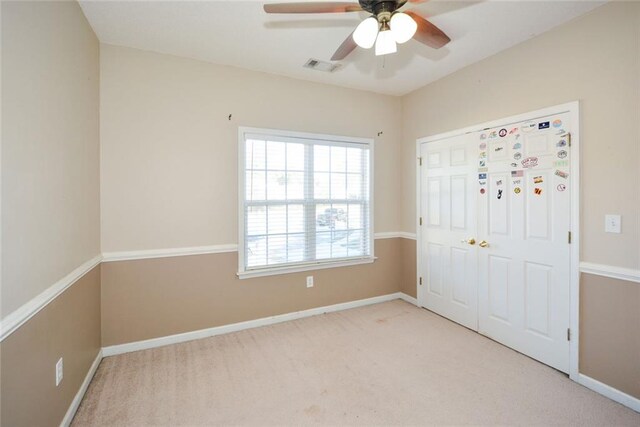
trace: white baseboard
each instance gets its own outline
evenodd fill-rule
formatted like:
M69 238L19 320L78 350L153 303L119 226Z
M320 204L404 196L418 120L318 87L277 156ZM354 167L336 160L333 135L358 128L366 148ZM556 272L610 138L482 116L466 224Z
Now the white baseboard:
M103 357L103 353L101 349L97 355L88 372L80 388L75 396L64 417L61 423L61 427L68 427L71 423L94 375Z
M583 374L578 374L578 383L606 397L632 409L637 412L640 412L640 399L634 397L621 391Z
M409 303L418 307L419 307L419 305L417 299L402 292L400 292L400 299L401 299Z
M380 303L397 299L404 299L403 294L408 298L412 298L402 293L398 292L391 294L321 307L242 322L173 335L123 344L104 347L102 353L104 357L153 348L189 341L254 328L312 316L326 313L333 312Z

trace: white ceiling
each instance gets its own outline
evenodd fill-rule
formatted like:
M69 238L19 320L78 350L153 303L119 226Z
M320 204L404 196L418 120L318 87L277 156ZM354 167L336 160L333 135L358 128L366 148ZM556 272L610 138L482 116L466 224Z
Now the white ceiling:
M363 13L300 15L267 15L262 9L262 1L103 1L81 0L80 5L101 42L180 56L314 81L394 95L402 95L464 67L535 36L585 13L607 2L586 0L574 1L457 1L433 0L417 5L406 4L402 10L413 10L428 18L453 39L445 48L435 50L412 40L398 47L398 53L377 58L372 50L358 49L341 62L343 66L331 74L301 67L310 58L328 61L336 49L359 22L368 15Z

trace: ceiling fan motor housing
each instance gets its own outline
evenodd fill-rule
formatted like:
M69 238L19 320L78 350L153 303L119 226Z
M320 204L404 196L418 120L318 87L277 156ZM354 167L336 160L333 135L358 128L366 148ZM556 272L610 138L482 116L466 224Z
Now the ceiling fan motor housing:
M359 3L362 9L371 13L377 16L382 13L386 13L391 14L396 10L403 6L407 0L359 0Z

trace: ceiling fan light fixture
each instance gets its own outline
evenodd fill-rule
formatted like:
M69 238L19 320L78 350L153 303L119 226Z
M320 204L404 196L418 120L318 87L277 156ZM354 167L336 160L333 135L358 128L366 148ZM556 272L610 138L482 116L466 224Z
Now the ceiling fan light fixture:
M391 31L383 28L379 33L375 45L375 55L378 56L395 53L397 51L397 47L395 38Z
M356 28L353 34L353 39L357 45L365 49L369 49L375 44L378 33L378 27L379 25L377 19L373 17L369 17L361 22Z
M401 44L406 42L412 38L416 32L417 28L417 23L408 15L401 12L397 12L393 14L389 23L390 29L395 39L395 42Z

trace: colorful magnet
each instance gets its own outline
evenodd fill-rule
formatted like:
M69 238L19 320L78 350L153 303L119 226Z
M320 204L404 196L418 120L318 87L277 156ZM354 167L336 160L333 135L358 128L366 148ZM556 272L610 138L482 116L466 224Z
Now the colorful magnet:
M516 163L511 163L510 166L514 168L518 167L518 164Z
M497 187L498 186L502 185L502 180L497 180L496 183Z
M543 183L543 177L541 176L537 176L535 177L534 178L534 183L536 184Z
M483 188L481 188L480 191L481 194L485 194L486 190Z
M503 150L505 148L502 146L498 146L494 148L494 152L498 152Z
M517 128L512 128L509 132L510 135L515 133L518 132L518 128L516 127Z
M528 132L536 128L537 124L534 122L526 122L521 126L521 130L524 132Z
M534 188L534 193L537 195L541 195L542 193L542 189L540 188Z
M487 137L488 136L484 133L483 132L480 136L480 140L485 140Z
M503 193L502 189L499 189L497 193L497 199L500 200L502 196L502 191Z
M511 176L514 177L522 177L523 175L523 171L521 170L517 170L519 171L511 171Z
M560 170L556 170L555 173L555 175L565 179L568 178L569 174L565 172Z
M562 150L558 152L557 156L562 159L566 158L568 154L567 151L563 150Z
M483 173L479 174L479 179L486 179L487 175L486 173Z
M557 190L560 192L562 192L566 190L566 185L564 184L560 184L557 186Z
M486 167L482 168L479 168L478 171L480 173L487 172L488 170L488 168Z
M515 187L514 189L514 193L517 194L519 194L521 192L521 188L519 187Z
M479 166L481 167L485 167L486 165L486 160L480 160L479 162Z
M562 125L562 121L559 119L555 119L557 120L554 120L552 124L554 128L560 128Z
M520 149L522 147L521 143L515 143L512 148L515 150Z
M499 135L500 137L504 137L506 136L508 132L506 128L505 130L504 128L499 131Z
M524 168L530 168L534 167L538 165L538 158L536 157L529 157L525 159L521 161L521 163Z
M512 183L514 185L519 185L521 183L521 179L515 179L517 180L513 180Z
M480 180L479 183L479 185L483 186L486 185L486 181L482 180Z
M520 160L522 158L522 154L520 152L516 152L513 157L514 157L515 160Z
M497 137L497 133L496 131L492 131L491 133L490 131L489 138L490 139L495 138Z
M565 139L561 139L556 145L556 147L565 147L567 145L567 141Z
M553 166L558 167L568 166L569 164L570 163L566 160L562 160L560 161L555 161L553 162Z
M545 121L547 122L542 122L538 123L538 129L549 129L550 123L549 121Z
M485 144L484 142L479 145L480 150L485 150L486 148L486 142Z
M486 158L486 152L482 151L484 152L480 152L479 157L479 158L484 159L482 158Z

